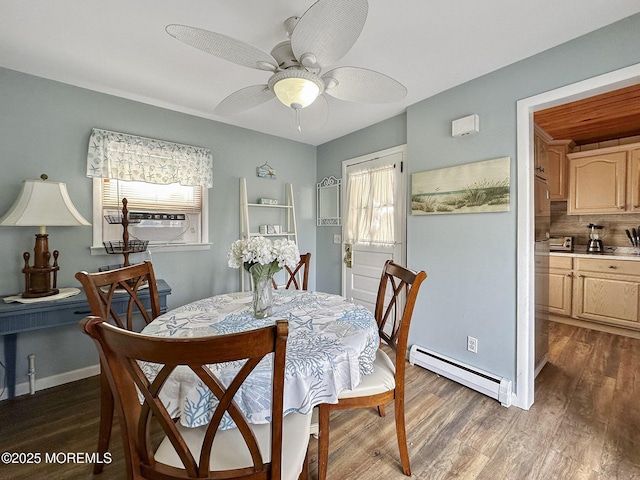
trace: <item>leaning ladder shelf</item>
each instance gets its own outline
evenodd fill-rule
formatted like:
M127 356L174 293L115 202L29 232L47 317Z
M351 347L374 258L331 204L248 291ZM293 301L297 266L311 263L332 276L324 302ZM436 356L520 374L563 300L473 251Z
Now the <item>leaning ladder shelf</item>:
M292 184L286 183L285 188L286 204L274 204L248 203L246 178L240 177L240 239L246 239L258 236L287 238L293 241L298 245L297 230L295 213L295 209ZM260 233L256 231L251 231L252 221L258 221L264 217L259 215L267 210L276 211L280 210L285 219L284 230L278 233ZM250 288L251 281L245 270L240 268L240 283L241 291L245 291L245 288Z

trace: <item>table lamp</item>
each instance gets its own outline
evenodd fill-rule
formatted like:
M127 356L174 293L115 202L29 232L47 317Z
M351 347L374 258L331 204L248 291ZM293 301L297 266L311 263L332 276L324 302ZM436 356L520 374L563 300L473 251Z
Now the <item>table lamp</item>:
M30 253L26 252L22 255L25 263L22 271L25 275L25 290L22 294L22 298L34 298L45 297L57 294L60 290L56 289L59 251L53 251L53 265L50 264L51 256L48 245L47 226L87 226L91 225L76 209L70 198L65 183L47 181L47 175L42 174L40 180L25 180L19 196L11 208L0 220L0 226L39 226L39 232L36 236L33 267L29 265Z

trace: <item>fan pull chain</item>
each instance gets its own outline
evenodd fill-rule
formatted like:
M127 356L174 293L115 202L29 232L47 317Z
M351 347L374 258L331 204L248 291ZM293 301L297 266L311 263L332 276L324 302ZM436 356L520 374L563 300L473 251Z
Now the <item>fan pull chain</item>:
M301 132L300 116L300 112L301 108L294 108L296 117L296 125L299 132Z

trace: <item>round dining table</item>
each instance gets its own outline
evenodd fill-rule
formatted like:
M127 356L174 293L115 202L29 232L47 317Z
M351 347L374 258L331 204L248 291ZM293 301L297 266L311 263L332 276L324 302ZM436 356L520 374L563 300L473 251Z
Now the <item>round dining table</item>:
M341 296L319 292L280 289L274 291L273 316L261 319L253 318L251 291L218 295L193 302L170 311L156 318L142 330L143 334L167 337L192 337L218 335L240 332L272 325L279 319L287 319L289 326L285 367L284 412L310 413L313 407L321 403L337 403L339 392L356 387L363 376L371 373L379 342L377 325L373 314L367 309ZM161 398L171 416L180 417L181 424L187 427L197 427L207 424L210 420L217 402L216 398L188 367L178 367L171 375L162 390ZM234 399L250 422L258 424L270 422L272 362L268 355L249 377ZM239 361L211 367L213 372L226 385L240 367ZM141 367L151 381L162 366L149 363L141 363ZM233 421L229 417L221 423L221 428L233 428Z

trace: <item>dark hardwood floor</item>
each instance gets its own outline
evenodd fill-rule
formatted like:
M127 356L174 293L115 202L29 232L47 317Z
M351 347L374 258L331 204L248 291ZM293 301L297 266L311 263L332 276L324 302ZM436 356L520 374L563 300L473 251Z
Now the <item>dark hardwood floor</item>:
M496 401L418 367L408 367L407 427L413 476L417 479L534 479L538 480L567 479L640 479L640 340L559 324L551 323L550 361L536 380L536 401L529 411L502 407ZM116 425L110 450L113 460L100 476L93 477L91 464L68 462L58 464L44 463L45 453L90 453L94 450L98 426L98 381L95 377L0 403L0 452L40 452L43 459L40 464L20 465L0 465L0 479L84 479L109 480L126 478L119 431ZM386 418L379 418L374 410L336 412L332 417L328 478L339 480L402 480L395 437L392 405L388 405ZM311 438L311 479L315 479L317 441Z

